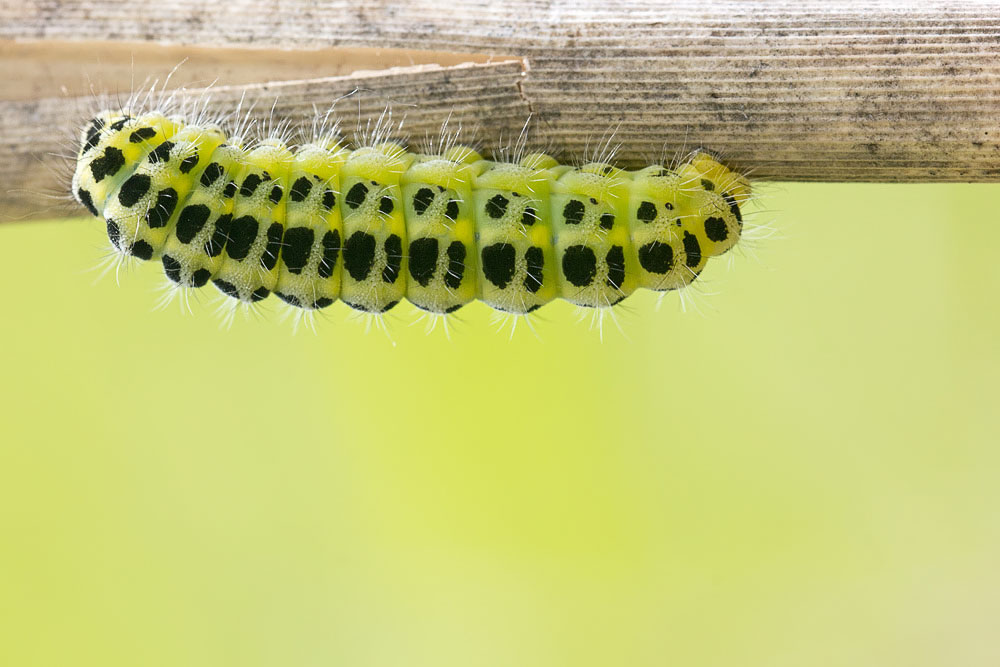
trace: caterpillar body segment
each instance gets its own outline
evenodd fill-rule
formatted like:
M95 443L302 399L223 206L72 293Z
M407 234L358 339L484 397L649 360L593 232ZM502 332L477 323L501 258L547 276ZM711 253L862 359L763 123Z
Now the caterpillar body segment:
M515 164L496 162L478 163L480 173L476 179L472 202L477 230L477 277L479 298L496 310L518 314L532 312L558 296L558 280L556 276L552 231L553 227L549 202L553 178L549 169L558 165L548 156L532 155Z
M407 277L407 299L420 309L435 313L453 312L477 298L476 261L476 226L473 202L473 189L478 163L483 160L476 152L460 148L439 156L418 156L400 179L408 238Z
M231 219L218 273L211 279L218 289L228 295L245 302L255 302L267 297L274 288L278 277L277 265L285 229L288 174L294 157L291 151L282 145L266 142L248 152L237 174Z
M275 293L283 302L307 310L322 309L339 300L360 311L383 314L404 298L429 313L451 313L477 298L499 311L527 314L558 297L587 308L614 306L640 287L660 291L686 287L701 273L710 257L726 252L738 242L744 225L739 205L751 195L748 181L701 151L673 169L657 165L630 172L599 161L572 168L538 152L514 162L488 161L470 148L452 145L436 155L412 153L397 142L383 140L351 150L333 138L322 137L293 149L273 138L247 147L215 126L192 124L151 112L134 117L120 112L102 112L84 128L73 183L74 197L104 221L116 251L143 259L159 258L169 280L183 288L199 288L211 282L223 293L248 304Z
M197 176L197 186L190 191L187 199L180 208L172 233L168 235L160 255L165 273L171 281L185 287L202 287L212 278L219 276L224 258L222 252L229 236L233 214L234 200L243 171L243 151L239 146L221 143L211 154ZM121 251L130 252L127 245Z
M634 291L637 286L635 272L628 273L625 268L636 264L635 253L630 238L628 223L629 180L624 172L606 164L593 163L578 169L559 167L560 174L554 185L550 207L554 212L555 255L559 258L560 289L562 297L581 306L598 307L615 305Z
M321 309L334 303L340 297L342 260L341 250L344 231L338 200L339 194L339 174L349 152L334 140L303 145L295 152L295 159L290 167L288 181L288 197L286 201L286 226L282 242L275 294L288 304L307 309Z
M398 144L386 142L376 146L359 148L350 154L341 171L342 202L341 207L344 229L344 265L341 299L357 310L379 313L389 310L405 297L407 281L404 274L407 269L404 255L407 239L406 219L403 212L400 179L415 157Z

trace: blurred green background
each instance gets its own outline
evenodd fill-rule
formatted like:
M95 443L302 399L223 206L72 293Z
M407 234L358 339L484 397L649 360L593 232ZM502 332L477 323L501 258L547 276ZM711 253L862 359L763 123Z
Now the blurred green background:
M163 274L152 265L92 284L105 241L98 222L83 219L0 226L0 374L0 664L97 666L655 666L995 665L1000 663L1000 458L997 398L1000 346L997 186L781 185L764 185L757 221L773 221L781 236L759 244L759 260L713 261L705 274L701 313L680 312L675 294L656 312L653 294L635 294L622 321L629 340L610 327L602 341L562 302L540 310L539 340L522 327L512 339L494 332L487 307L465 309L450 340L408 324L412 310L402 305L389 318L396 345L335 309L316 335L281 322L273 299L266 315L220 331L210 291L189 317L176 308L151 312Z

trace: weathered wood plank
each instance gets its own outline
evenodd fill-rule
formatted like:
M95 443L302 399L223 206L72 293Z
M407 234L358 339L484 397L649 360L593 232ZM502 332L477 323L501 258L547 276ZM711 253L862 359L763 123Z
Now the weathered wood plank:
M378 93L409 105L428 123L447 107L480 127L487 142L534 113L538 138L568 159L580 159L594 140L614 128L621 163L633 166L658 155L697 145L720 151L733 166L752 169L758 178L789 180L912 181L1000 181L1000 0L830 2L826 0L782 0L717 2L629 0L620 3L574 0L442 3L438 0L352 1L275 3L271 0L232 0L225 2L137 0L28 0L0 5L0 39L9 40L0 51L6 72L15 52L31 49L49 64L49 74L19 84L8 79L0 88L5 103L0 124L0 150L40 150L60 118L45 118L34 100L56 92L78 59L84 61L94 82L122 86L123 58L104 67L86 55L108 43L140 53L140 69L170 70L184 52L190 55L188 83L212 78L213 68L232 83L334 75L407 63L444 65L514 58L513 64L485 65L475 84L452 80L451 70L440 68L429 86L418 68L381 74ZM329 102L331 90L306 86L295 103L281 110L300 116ZM0 178L32 168L21 153L3 160ZM255 86L248 93L263 100L272 88ZM79 76L66 89L80 94Z

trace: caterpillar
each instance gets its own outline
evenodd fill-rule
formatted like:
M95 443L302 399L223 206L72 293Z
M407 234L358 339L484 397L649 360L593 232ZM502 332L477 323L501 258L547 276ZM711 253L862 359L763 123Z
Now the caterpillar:
M273 295L290 305L311 312L340 301L365 313L383 314L404 299L432 314L451 314L476 299L505 314L526 315L558 297L583 307L610 308L640 288L663 292L686 287L701 274L709 258L727 252L739 241L744 226L740 205L751 195L748 180L701 150L672 166L655 165L629 172L602 160L569 166L540 151L491 161L470 147L453 142L434 152L411 152L400 142L384 137L352 148L334 132L323 132L296 146L274 137L248 142L214 124L150 111L105 110L83 125L72 183L72 196L105 224L108 238L119 256L160 261L167 279L177 288L200 288L211 282L221 293L249 305Z

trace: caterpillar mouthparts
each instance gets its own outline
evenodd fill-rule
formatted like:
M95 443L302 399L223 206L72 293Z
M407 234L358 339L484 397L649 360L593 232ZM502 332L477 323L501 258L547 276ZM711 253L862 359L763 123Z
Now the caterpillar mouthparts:
M274 294L288 304L307 310L325 308L339 299L356 310L383 314L404 299L431 313L451 313L477 298L500 312L526 314L559 297L581 306L602 308L616 305L638 288L662 291L681 288L696 280L710 257L726 252L738 242L744 225L739 205L751 195L748 181L703 152L696 152L674 168L655 165L629 172L599 161L573 167L537 152L507 162L487 160L473 149L455 144L434 155L410 152L398 142L382 140L352 149L330 134L292 148L276 138L246 146L214 125L191 123L153 111L133 116L123 111L103 111L84 127L72 185L73 196L94 215L105 220L108 237L117 252L146 260L160 258L166 276L179 287L199 288L211 281L223 294L250 304Z

